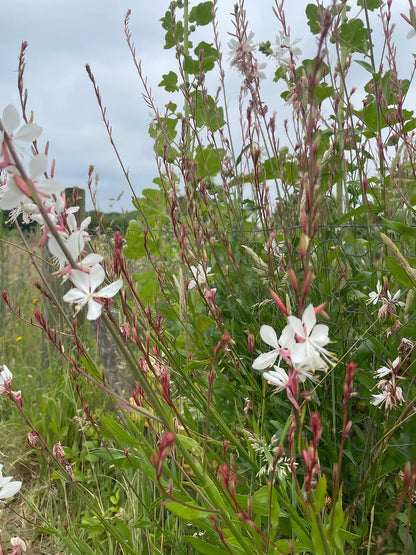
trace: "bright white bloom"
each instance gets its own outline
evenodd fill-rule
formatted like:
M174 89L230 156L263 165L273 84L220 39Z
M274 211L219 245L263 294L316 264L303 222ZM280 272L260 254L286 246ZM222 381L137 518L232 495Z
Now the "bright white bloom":
M400 359L398 356L391 364L390 362L390 366L384 366L375 371L375 377L379 379L384 377L393 372L394 369L399 365Z
M0 499L6 499L11 497L15 495L20 489L22 485L22 481L12 481L12 477L3 477L2 473L2 469L3 465L0 463Z
M398 300L400 296L401 292L401 290L398 290L392 297L389 291L387 291L387 301L392 304L395 304L401 307L405 307L405 303L401 301Z
M1 119L2 124L5 130L14 142L23 142L30 143L38 139L43 129L34 123L24 124L19 128L20 122L20 117L18 112L14 106L10 104L3 111ZM0 132L0 168L6 168L14 162L10 159L10 155L3 141L3 132Z
M369 294L369 298L366 302L366 304L371 304L375 305L380 299L380 298L382 291L382 285L380 281L377 281L376 291L371 291Z
M270 325L262 325L260 329L260 336L264 342L273 348L272 350L267 353L263 353L256 358L253 363L253 368L256 370L264 370L272 366L275 362L278 356L281 356L281 347L284 343L291 344L294 340L294 332L288 329L283 333L279 341L275 331Z
M101 316L102 306L98 299L101 298L110 298L117 294L123 284L122 279L119 279L109 285L103 287L100 291L96 291L98 287L102 284L105 278L105 273L103 268L97 264L91 268L90 272L86 273L79 270L71 270L69 273L69 278L76 287L66 293L63 298L64 302L76 303L76 311L78 311L88 303L88 307L87 320L96 320Z
M3 364L3 369L0 373L0 394L2 394L6 391L10 389L11 383L13 376L11 372L5 364Z
M288 67L291 62L291 55L298 57L302 55L302 50L298 47L294 46L302 39L296 39L291 44L290 40L290 36L285 35L282 30L276 38L276 44L277 48L273 53L278 62L279 66L284 67Z
M282 333L280 340L281 346L289 350L293 367L300 373L306 373L317 370L325 370L327 366L321 356L328 362L331 354L325 347L329 342L328 332L329 330L328 326L323 324L316 324L316 320L315 309L311 303L305 310L301 320L294 316L288 316L288 324ZM291 341L291 335L294 331L296 341Z
M209 274L211 267L206 267L206 272L202 264L198 264L198 267L190 266L190 270L193 277L189 282L188 286L189 290L193 289L197 284L202 285L207 282L207 277L214 274Z

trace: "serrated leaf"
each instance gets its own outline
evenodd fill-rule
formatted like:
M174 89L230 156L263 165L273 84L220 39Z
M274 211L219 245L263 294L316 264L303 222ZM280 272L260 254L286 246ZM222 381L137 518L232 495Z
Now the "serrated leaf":
M212 13L213 1L206 1L208 2L203 2L193 7L190 12L189 17L189 21L197 24L198 25L203 26L209 24L212 20Z

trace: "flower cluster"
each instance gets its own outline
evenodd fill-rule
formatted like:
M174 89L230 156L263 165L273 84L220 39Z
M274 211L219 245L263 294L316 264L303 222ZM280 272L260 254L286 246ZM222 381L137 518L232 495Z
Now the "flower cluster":
M375 378L379 380L376 387L379 389L379 393L372 395L371 403L376 406L381 406L385 404L387 410L395 408L399 404L401 405L404 401L403 392L401 387L397 383L400 378L398 376L401 366L401 360L398 356L393 362L389 361L389 365L379 368L375 373Z
M26 173L20 160L26 153L21 148L20 142L32 143L38 139L42 131L41 127L33 123L27 123L21 126L19 114L13 106L9 105L4 109L0 123L0 171L5 171L6 177L0 186L0 209L10 211L9 221L13 221L21 215L25 223L36 222L44 229L41 244L46 243L60 274L67 276L75 287L64 296L63 301L76 304L77 310L88 304L88 320L97 320L101 315L103 298L108 299L116 295L124 283L119 279L97 291L105 279L105 272L101 264L103 257L98 254L87 254L85 247L90 238L88 233L89 217L78 226L75 214L79 211L79 207L68 207L65 199L64 186L53 178L54 164L52 162L51 177L47 177L48 163L46 153L38 153L28 160L29 171Z
M326 371L333 359L333 355L324 347L329 343L328 326L316 323L316 314L322 307L314 308L311 303L305 310L301 319L291 315L288 316L288 321L279 338L273 328L268 325L261 325L260 334L263 341L272 347L271 351L259 355L253 362L253 369L262 371L273 368L263 373L265 379L280 390L287 389L289 393L298 382L302 383L307 380L316 381L315 370ZM288 373L279 365L282 359L288 364L290 369ZM274 363L279 359L277 365Z
M378 313L378 319L383 322L386 320L387 316L394 316L396 313L396 307L404 307L405 303L399 300L401 292L399 289L393 296L388 289L387 279L385 277L383 286L379 280L377 283L376 290L370 292L366 303L369 305L376 305L381 302L382 303Z

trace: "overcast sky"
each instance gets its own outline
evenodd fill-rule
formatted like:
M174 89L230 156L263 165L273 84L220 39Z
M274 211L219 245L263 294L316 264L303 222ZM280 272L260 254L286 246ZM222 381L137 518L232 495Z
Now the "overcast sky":
M175 69L173 50L163 50L164 32L159 21L170 4L164 0L0 0L0 6L0 66L1 70L0 111L10 102L18 107L17 80L17 60L22 40L29 43L26 58L25 84L29 93L28 107L35 111L35 122L44 127L41 144L50 139L50 156L56 158L57 165L55 177L67 186L85 186L88 166L93 163L99 175L98 201L101 211L131 209L131 196L106 135L91 84L85 70L85 63L90 65L99 86L122 158L129 169L137 194L143 189L152 186L152 180L157 174L151 142L146 131L152 115L141 97L142 90L124 38L123 21L128 8L132 9L131 28L138 56L142 61L143 71L148 77L155 97L162 107L168 98L157 88L163 74ZM246 0L246 10L256 41L273 40L279 30L278 23L272 12L273 0ZM314 56L314 41L306 24L305 7L311 0L286 0L287 20L291 28L292 39L302 38L300 45L306 57ZM400 16L400 12L408 13L408 0L393 0L400 57L405 78L409 76L412 61L411 52L416 51L416 39L405 39L409 28ZM219 0L223 51L228 59L227 31L233 31L230 16L235 0ZM230 101L235 107L237 100L237 76L234 72L230 82ZM274 85L270 83L265 91L273 103ZM277 95L276 102L270 110L279 109L284 102ZM123 191L123 195L117 203L110 201ZM269 75L273 75L273 67L269 68Z

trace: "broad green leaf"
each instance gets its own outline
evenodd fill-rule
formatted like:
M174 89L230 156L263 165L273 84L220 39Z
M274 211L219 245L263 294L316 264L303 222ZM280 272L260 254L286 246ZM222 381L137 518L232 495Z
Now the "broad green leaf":
M348 47L350 51L358 51L366 54L369 48L368 38L368 34L367 30L364 26L363 22L359 19L353 19L344 23L340 25L339 34L340 40Z
M212 20L212 11L213 3L214 2L210 1L200 3L192 8L189 15L189 21L194 22L198 25L203 26L209 24Z
M165 42L164 49L169 49L176 46L173 29L172 15L170 10L167 10L164 17L159 20L162 22L162 27L167 31L165 35ZM183 41L184 33L183 25L181 21L176 21L176 41L180 43Z
M320 22L319 10L318 6L314 4L308 4L305 11L308 20L307 22L313 35L319 34L321 30Z
M195 54L198 58L198 74L199 72L199 65L204 73L214 68L216 60L218 59L218 53L212 44L202 41L201 41L194 50ZM202 56L202 64L199 61Z
M270 511L272 526L276 526L278 522L279 518L279 505L275 488L270 484L264 486L255 492L252 498L252 510L254 515L268 516Z
M372 74L374 73L374 69L370 63L360 60L354 60L354 61L365 69L370 73Z
M224 152L222 149L215 150L212 146L207 146L207 147L199 149L195 159L198 163L197 174L200 178L212 177L216 175L220 172L221 168L221 159Z

